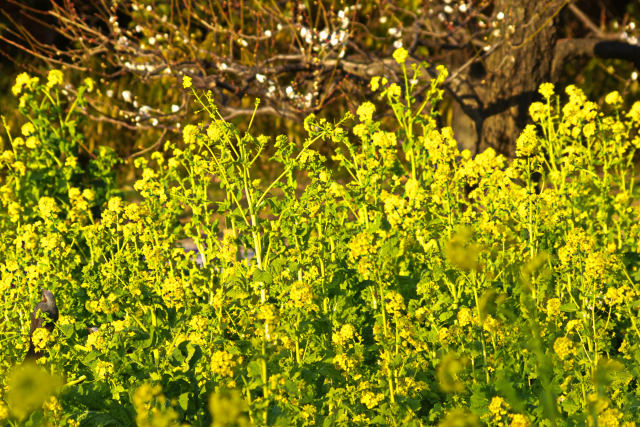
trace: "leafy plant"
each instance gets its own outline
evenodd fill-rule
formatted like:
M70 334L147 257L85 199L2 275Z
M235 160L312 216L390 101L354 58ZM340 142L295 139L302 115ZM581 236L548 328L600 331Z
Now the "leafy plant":
M310 116L303 123L309 136L301 143L278 137L271 160L280 171L267 183L255 176L255 165L269 139L239 130L221 118L210 93L195 90L188 76L182 81L209 119L183 127L183 141L166 143L163 151L136 162L142 173L134 187L142 200L131 204L116 195L100 204L101 218L92 222L88 206L75 202L62 214L41 215L50 202L43 194L37 202L42 219L18 213L18 227L8 214L0 217L3 230L18 229L3 242L2 278L5 343L0 350L3 374L24 354L29 300L37 285L54 290L61 316L41 364L67 378L48 407L31 410L28 420L73 424L210 425L280 424L365 425L485 423L491 425L632 424L638 399L635 387L638 354L638 217L633 161L639 140L640 102L624 113L614 92L603 112L574 86L567 87L568 101L562 105L551 84L539 87L545 102L531 104L532 123L517 140L518 157L510 161L489 149L473 157L469 151L460 151L450 128L437 128L435 117L447 72L442 66L420 97L413 94L416 79L424 79L424 65L406 66L406 53L400 48L393 56L405 75L401 85L376 76L370 88L391 107L398 126L390 129L377 120L375 103L368 101L336 123ZM318 151L321 144L334 146L334 169ZM2 406L0 414L16 424L24 418L9 406ZM5 170L6 183L19 178L16 167ZM193 240L198 252L181 249L183 239ZM1 395L6 405L11 403L10 390Z

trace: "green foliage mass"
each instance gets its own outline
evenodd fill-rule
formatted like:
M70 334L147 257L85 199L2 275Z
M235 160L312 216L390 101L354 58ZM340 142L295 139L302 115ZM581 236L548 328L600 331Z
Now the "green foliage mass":
M3 344L0 348L0 417L10 424L137 425L309 425L502 425L632 425L639 404L637 382L640 354L638 320L639 215L633 161L639 143L640 102L624 113L618 93L609 94L604 110L588 100L576 86L569 86L564 104L549 83L539 88L545 101L531 105L532 124L517 138L517 158L510 162L490 149L473 157L469 151L460 152L450 129L437 127L435 119L445 68L419 100L410 93L422 67L406 69L403 87L375 77L370 86L395 114L394 128L376 120L376 106L368 101L336 123L310 116L303 123L308 136L300 146L286 137L268 138L241 131L222 119L209 94L194 90L184 81L209 119L183 128L183 141L136 162L142 173L135 186L141 201L129 204L119 197L108 172L115 159L105 150L86 165L68 166L61 156L79 156L82 138L72 131L75 106L82 104L82 92L68 106L57 98L56 73L46 85L22 76L24 137L38 137L30 144L9 136L9 148L1 156L0 280ZM37 365L18 367L27 349L29 316L42 286L55 294L61 316L52 335L40 329L36 342L46 355ZM267 183L254 175L256 161L268 143L276 146L271 161L280 173ZM318 151L324 143L333 146L335 169ZM185 238L193 241L199 255L179 247ZM401 50L393 57L403 65Z

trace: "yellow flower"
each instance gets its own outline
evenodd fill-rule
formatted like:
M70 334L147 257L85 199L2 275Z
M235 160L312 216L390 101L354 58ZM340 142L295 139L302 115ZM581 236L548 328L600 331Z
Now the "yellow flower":
M313 296L313 292L310 285L306 283L300 282L296 282L292 284L290 291L290 301L294 307L303 308L307 308L312 310L315 308L312 306Z
M53 338L50 332L45 328L36 328L33 333L31 339L36 351L40 351L45 349L49 343L53 342Z
M14 86L12 88L12 92L14 96L18 96L22 91L23 87L29 84L31 79L29 75L25 72L23 72L17 76Z
M242 363L242 358L231 354L223 350L213 352L210 362L210 366L211 370L214 374L219 375L225 377L231 377L233 374L233 369L240 363Z
M26 140L25 142L25 146L30 149L35 149L39 144L39 140L34 136L29 136Z
M507 413L505 408L508 408L508 404L506 403L504 399L498 396L494 396L491 401L488 408L490 413L498 417Z
M636 123L640 123L640 101L636 101L632 106L628 113L627 113L626 117L632 120L632 121Z
M377 131L372 136L372 141L374 146L382 148L387 148L394 147L397 143L396 134L392 132Z
M354 135L355 135L362 139L367 135L367 127L363 123L359 123L353 127L353 131Z
M395 97L400 96L401 92L401 88L396 83L392 83L389 87L387 92L390 97Z
M391 314L400 314L401 311L405 310L405 305L404 300L401 294L395 291L387 291L385 297L385 307L387 312Z
M19 203L15 202L11 202L8 207L8 211L10 218L12 222L17 222L20 218L20 214L22 211L22 209Z
M622 104L623 100L623 99L617 90L612 92L608 93L605 98L605 103L609 104L610 105L618 105Z
M375 112L375 107L372 103L367 101L360 105L357 110L357 114L361 122L366 122L372 120L373 113Z
M84 190L83 190L82 194L84 198L90 201L93 201L95 198L95 193L90 189L86 189Z
M560 312L561 301L557 298L552 298L547 301L546 311L548 316L551 317L556 317L560 315L561 311Z
M62 71L54 69L49 71L47 85L46 83L47 88L51 88L58 85L62 84L64 75L63 75Z
M554 95L554 87L553 83L551 83L545 82L547 83L542 83L539 87L539 92L543 97L547 99Z
M83 81L85 85L87 88L87 92L92 92L94 88L95 83L94 80L88 77L83 80Z
M26 172L26 167L23 162L19 161L17 161L12 164L12 168L21 176L24 176Z
M117 215L121 213L123 208L123 203L121 198L117 196L112 196L109 200L107 204L108 210L116 214Z
M438 74L437 81L438 83L442 83L449 76L449 72L447 68L445 66L440 64L436 66L436 70Z
M96 330L98 331L93 332L88 335L86 343L86 347L96 349L94 350L102 351L106 350L107 346L107 341L104 336L104 331L100 330Z
M368 390L362 393L361 399L361 403L363 403L369 409L371 409L378 405L383 399L384 401L384 395L380 394L376 394Z
M55 201L52 197L44 196L39 199L38 206L41 217L46 220L51 218L53 215L59 211L59 209Z
M596 125L594 122L590 122L586 124L585 125L582 130L583 134L586 138L590 138L591 136L595 135L596 129Z
M339 331L333 334L332 339L333 343L338 346L342 346L355 337L358 337L355 328L350 324L344 324Z
M31 134L35 132L35 128L33 124L30 122L28 122L23 125L22 124L21 131L22 135L26 137L30 136Z
M74 168L77 166L77 157L73 156L74 155L70 155L66 158L65 163L65 167Z
M183 77L183 88L190 88L192 85L192 78L186 75L184 76Z
M2 403L0 403L0 421L3 421L9 418L9 410L7 406Z
M516 155L520 157L527 157L532 155L536 153L539 143L534 125L527 125L520 136L517 138L516 145Z
M196 138L198 134L198 130L197 126L189 124L184 127L183 132L183 138L185 143L189 145L194 143L196 142Z
M512 414L511 417L511 422L510 427L527 427L530 425L529 422L525 416L521 414Z
M378 90L380 85L380 80L381 80L379 76L375 76L371 79L370 84L371 90L374 92Z
M55 396L50 396L43 404L43 409L44 409L51 412L59 412L62 410L62 406L60 404L58 400Z
M406 60L408 56L408 51L404 48L399 48L394 51L393 56L394 59L398 64L403 65Z
M458 311L457 318L459 325L463 327L473 322L473 315L470 309L466 307L463 307Z
M1 153L0 160L8 164L12 163L14 160L14 155L13 151L9 150L5 150L2 154Z
M529 113L531 117L534 122L540 122L547 117L549 111L547 105L540 102L535 102L530 105L529 109Z
M558 357L563 360L567 358L569 355L574 354L575 350L573 347L573 342L569 338L565 337L561 337L556 339L553 345L554 350Z
M224 124L219 121L215 121L208 126L207 131L207 136L213 141L218 141L224 134L224 130L223 125Z

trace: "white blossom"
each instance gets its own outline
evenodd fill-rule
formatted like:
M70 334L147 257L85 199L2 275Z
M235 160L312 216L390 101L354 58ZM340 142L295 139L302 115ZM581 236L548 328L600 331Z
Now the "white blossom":
M130 91L128 90L124 90L121 94L121 95L125 102L131 102L132 98L132 95Z
M172 112L175 113L179 111L180 109L181 108L177 105L176 104L172 104L171 109Z

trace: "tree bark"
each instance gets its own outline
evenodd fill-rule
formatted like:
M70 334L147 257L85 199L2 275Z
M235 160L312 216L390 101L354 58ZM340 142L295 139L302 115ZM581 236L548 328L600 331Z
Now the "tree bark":
M484 63L484 75L475 81L479 84L462 94L462 98L471 101L471 116L475 123L477 137L476 144L476 151L491 147L504 154L513 154L515 139L528 120L528 107L537 97L537 90L539 83L551 80L551 67L553 54L557 39L557 31L553 21L564 4L565 0L558 0L515 2L508 0L496 1L496 7L504 13L503 26L499 29L501 34L496 37L496 46Z

